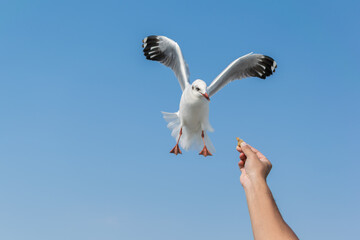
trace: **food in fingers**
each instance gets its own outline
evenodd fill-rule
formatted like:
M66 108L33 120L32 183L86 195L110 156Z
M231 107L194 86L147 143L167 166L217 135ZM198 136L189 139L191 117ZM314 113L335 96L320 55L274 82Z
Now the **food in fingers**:
M237 146L241 147L241 143L244 142L243 140L237 137L236 138L238 142Z

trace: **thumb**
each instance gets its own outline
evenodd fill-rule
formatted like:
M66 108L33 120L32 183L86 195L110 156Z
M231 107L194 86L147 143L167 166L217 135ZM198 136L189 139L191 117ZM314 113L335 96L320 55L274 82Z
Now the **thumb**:
M243 152L246 156L247 157L249 158L250 156L250 158L254 156L256 156L255 152L252 151L250 147L246 142L242 142L241 144L241 148Z

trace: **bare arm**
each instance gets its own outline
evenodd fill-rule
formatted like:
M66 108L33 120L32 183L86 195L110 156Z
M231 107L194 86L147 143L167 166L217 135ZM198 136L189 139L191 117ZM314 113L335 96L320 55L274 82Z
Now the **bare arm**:
M296 235L283 219L278 209L271 192L266 182L266 178L270 171L272 166L269 160L257 150L244 142L237 149L240 153L240 158L239 165L241 172L240 181L244 188L247 200L254 238L256 240L264 240L262 239L270 240L274 239L278 240L287 239L299 239Z

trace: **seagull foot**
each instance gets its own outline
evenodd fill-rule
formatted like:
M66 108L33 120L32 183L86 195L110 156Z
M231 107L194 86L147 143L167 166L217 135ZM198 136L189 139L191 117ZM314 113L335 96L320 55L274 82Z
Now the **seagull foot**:
M180 149L178 144L176 144L174 148L170 151L170 153L174 153L175 155L182 154L182 153Z
M204 147L200 153L199 154L199 155L203 155L204 157L211 156L213 155L209 152L209 151L205 145Z

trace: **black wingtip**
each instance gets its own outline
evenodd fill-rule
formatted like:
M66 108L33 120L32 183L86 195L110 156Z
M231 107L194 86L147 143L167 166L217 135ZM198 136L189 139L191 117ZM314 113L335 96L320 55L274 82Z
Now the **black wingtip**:
M259 77L262 79L267 79L265 78L273 74L274 71L275 73L275 67L276 69L277 65L274 59L268 56L264 55L261 58L258 63L259 65L254 69L261 73ZM258 67L260 68L257 68Z
M150 35L143 40L143 46L142 44L144 54L146 57L146 59L154 61L162 61L165 57L164 53L158 47L160 43L159 44L160 41L159 36L154 35Z

